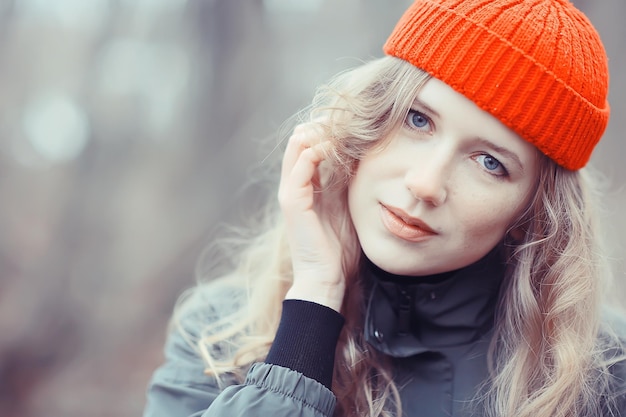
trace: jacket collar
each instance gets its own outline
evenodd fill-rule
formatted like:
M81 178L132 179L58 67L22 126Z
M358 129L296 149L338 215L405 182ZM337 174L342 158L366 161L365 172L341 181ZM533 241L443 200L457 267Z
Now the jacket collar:
M410 277L393 275L381 270L367 260L363 270L364 278L372 287L368 303L365 321L365 337L367 342L383 353L397 357L406 357L429 351L439 351L444 348L468 344L478 339L491 330L501 282L504 276L505 266L499 249L495 249L482 259L471 265L449 273L428 277Z

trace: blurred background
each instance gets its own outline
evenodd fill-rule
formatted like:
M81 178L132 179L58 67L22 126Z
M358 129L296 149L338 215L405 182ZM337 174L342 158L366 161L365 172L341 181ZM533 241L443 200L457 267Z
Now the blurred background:
M194 283L197 263L219 225L253 212L262 189L245 187L262 165L272 139L285 119L309 103L316 86L338 71L356 65L360 60L380 56L382 42L410 1L406 0L0 0L0 417L126 417L141 415L145 388L153 370L160 363L166 324L179 293ZM575 0L600 31L610 56L612 119L602 145L593 155L593 163L612 183L606 198L606 215L618 279L624 281L625 192L626 112L626 0Z

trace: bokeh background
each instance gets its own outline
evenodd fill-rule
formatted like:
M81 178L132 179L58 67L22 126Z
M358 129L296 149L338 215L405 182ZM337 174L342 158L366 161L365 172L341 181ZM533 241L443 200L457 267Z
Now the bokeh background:
M179 293L194 283L197 263L221 223L238 221L255 210L263 188L245 186L262 168L272 140L284 120L309 102L316 86L338 71L380 54L381 45L409 0L0 0L0 417L126 417L141 415L145 387L154 368L160 363L167 321ZM613 117L603 143L593 156L593 163L612 183L606 198L606 219L618 279L624 281L625 204L626 153L626 0L575 0L602 33L610 58Z

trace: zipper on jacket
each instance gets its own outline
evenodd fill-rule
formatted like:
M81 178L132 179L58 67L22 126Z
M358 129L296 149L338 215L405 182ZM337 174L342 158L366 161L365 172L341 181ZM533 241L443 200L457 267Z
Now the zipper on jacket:
M413 295L411 291L406 288L401 286L397 286L399 304L398 307L398 336L406 336L410 334L411 326L411 314L413 302Z

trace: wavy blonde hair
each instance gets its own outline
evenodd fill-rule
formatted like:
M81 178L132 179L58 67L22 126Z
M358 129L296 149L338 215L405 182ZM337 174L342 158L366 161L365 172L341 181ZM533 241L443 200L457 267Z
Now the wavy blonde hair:
M599 415L599 397L606 385L607 364L597 359L598 347L600 291L605 262L597 245L597 230L583 172L569 172L543 157L537 191L525 212L504 239L510 266L505 282L490 358L492 376L476 400L484 413L491 416L542 417ZM337 398L336 417L389 417L402 415L398 388L393 380L393 370L387 358L367 345L363 337L365 303L364 286L359 277L360 251L355 250L356 240L347 212L346 191L359 160L374 147L378 146L402 123L420 88L430 78L428 74L397 58L384 57L341 74L318 91L307 114L310 121L318 121L334 145L325 167L327 193L336 193L344 214L335 226L351 237L343 262L344 271L350 282L342 308L346 321L337 346L332 390ZM192 340L207 364L206 372L219 380L234 376L241 382L250 363L264 360L273 340L280 318L283 299L292 282L291 262L282 219L275 204L270 202L268 212L263 217L262 232L241 238L246 244L231 247L232 270L220 278L201 283L178 306L172 323L185 330L184 317L210 303L210 296L197 296L220 287L239 287L244 296L236 309L204 324L197 340Z

